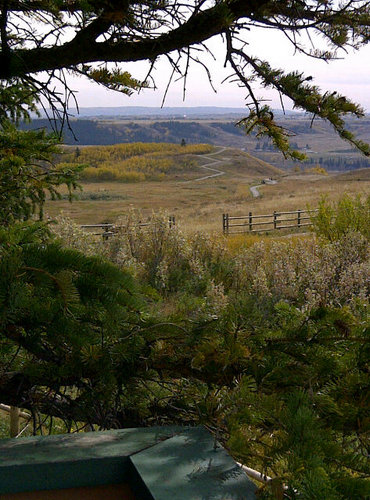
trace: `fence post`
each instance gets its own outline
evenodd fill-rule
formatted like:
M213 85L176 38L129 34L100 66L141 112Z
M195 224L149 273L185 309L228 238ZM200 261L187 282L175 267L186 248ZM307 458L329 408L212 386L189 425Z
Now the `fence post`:
M102 235L104 241L107 241L109 237L108 234L105 234L109 232L109 227L107 226L105 226L104 231Z
M273 216L273 222L274 230L277 229L277 213L278 212L274 211Z
M300 227L301 223L301 211L300 208L297 212L297 224L298 228Z
M223 232L224 234L228 234L229 232L229 216L226 212L226 214L223 214Z
M20 418L19 413L20 415L20 409L17 407L11 406L10 409L10 437L17 437L20 431Z
M249 231L252 231L253 226L252 219L252 212L249 212Z

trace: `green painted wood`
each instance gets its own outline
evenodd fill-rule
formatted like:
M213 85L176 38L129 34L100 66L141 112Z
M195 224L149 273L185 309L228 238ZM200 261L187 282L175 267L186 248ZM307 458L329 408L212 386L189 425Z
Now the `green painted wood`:
M49 436L41 436L18 439L8 439L0 441L0 493L7 493L84 486L108 484L114 484L130 480L130 463L128 457L134 453L152 446L161 441L173 436L180 428L171 426L136 429L129 429Z
M214 439L208 431L201 427L184 430L175 436L164 441L152 447L135 454L129 457L154 499L163 500L255 500L256 486L220 445Z
M15 493L19 492L49 490L79 487L86 486L95 486L107 484L117 484L126 482L130 482L131 477L129 473L130 467L129 457L104 457L106 458L83 460L70 462L66 461L59 462L43 463L12 466L0 472L0 500L2 493Z
M171 426L161 427L125 429L71 434L66 434L47 436L39 436L16 439L8 439L0 440L0 468L16 465L21 465L51 462L74 461L117 456L127 456L153 445L176 434L182 427Z
M140 500L255 500L255 486L222 447L216 443L210 433L201 427L194 428L178 427L156 427L152 428L129 429L53 436L0 440L0 493L9 493L88 486L128 482Z

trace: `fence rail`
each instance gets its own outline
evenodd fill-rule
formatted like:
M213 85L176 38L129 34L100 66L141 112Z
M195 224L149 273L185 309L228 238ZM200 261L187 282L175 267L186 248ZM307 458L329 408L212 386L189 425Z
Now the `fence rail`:
M98 232L93 232L93 234L97 236L101 236L105 240L113 236L120 230L124 229L125 225L120 225L108 223L104 223L100 224L87 224L79 226L83 229L94 230L101 230ZM141 222L137 225L140 227L152 226L155 222L149 220L145 222ZM169 227L174 227L176 223L175 216L169 216L168 221Z
M317 209L313 209L311 210L300 210L281 212L275 211L271 214L253 215L251 211L247 216L231 216L227 213L223 214L222 219L223 233L228 234L238 232L264 232L290 228L294 228L298 229L304 227L312 225L311 219L311 215L319 210Z

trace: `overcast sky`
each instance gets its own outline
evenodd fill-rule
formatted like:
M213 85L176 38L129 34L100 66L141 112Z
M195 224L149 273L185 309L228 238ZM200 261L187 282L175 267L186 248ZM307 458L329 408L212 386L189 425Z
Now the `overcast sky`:
M274 67L289 70L299 70L315 78L313 82L324 90L336 90L362 105L370 113L370 45L355 52L351 49L346 55L343 51L340 55L343 59L327 63L299 54L294 54L294 48L282 33L271 30L254 29L249 35L249 54L268 61ZM224 68L224 47L219 37L211 40L209 46L218 60L214 61L211 57L203 56L202 60L206 63L212 75L213 83L218 93L214 93L210 86L204 69L194 64L189 71L185 101L183 99L183 82L172 82L164 106L210 106L241 107L245 105L246 92L235 83L221 83L231 72L230 68ZM82 78L77 78L70 81L72 88L78 91L77 97L80 107L113 106L161 106L171 69L163 57L156 66L155 79L158 90L145 89L139 95L134 94L130 97L105 89ZM123 64L122 68L130 72L136 78L144 78L148 67L146 62ZM280 108L278 95L266 89L256 90L256 96L268 99L273 108ZM319 38L315 43L317 48L326 49ZM284 102L287 109L292 108L287 98Z

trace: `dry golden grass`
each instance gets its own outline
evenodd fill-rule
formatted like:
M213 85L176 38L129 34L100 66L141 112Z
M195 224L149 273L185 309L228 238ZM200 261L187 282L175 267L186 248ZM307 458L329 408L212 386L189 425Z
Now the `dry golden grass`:
M260 191L263 196L259 199L256 199L255 210L262 211L261 213L271 213L275 210L288 210L305 209L308 207L315 207L323 195L334 201L337 200L345 193L352 195L366 195L369 189L370 179L365 170L365 174L359 174L355 175L355 171L343 174L332 174L327 176L302 174L288 175L282 177L277 185L270 186L270 185L263 186Z
M285 234L270 232L264 234L252 233L254 234L248 233L230 234L227 238L227 245L232 254L238 255L243 249L246 249L258 242L263 242L268 249L273 241L289 238L293 245L299 240L304 239L315 237L313 233L309 234L308 233L292 234Z
M225 171L225 175L201 181L186 182L174 179L158 182L145 182L134 184L125 184L112 182L98 183L84 183L84 201L75 201L71 204L66 200L47 202L46 211L52 218L62 211L78 223L91 223L112 222L118 217L126 214L131 207L142 209L144 215L162 209L175 216L177 220L186 231L193 231L201 229L208 232L222 232L222 213L233 215L246 215L251 211L255 214L271 214L274 210L287 211L315 207L322 196L326 195L333 200L337 200L344 192L353 195L369 193L370 178L367 170L329 176L300 174L283 174L278 169L236 150L228 149L218 156L225 161L214 168ZM260 188L261 197L253 198L248 187L259 183L262 178L274 176L279 182L275 185L265 185ZM207 175L204 169L199 168L199 176ZM100 200L88 199L98 196ZM207 163L203 157L202 163Z

